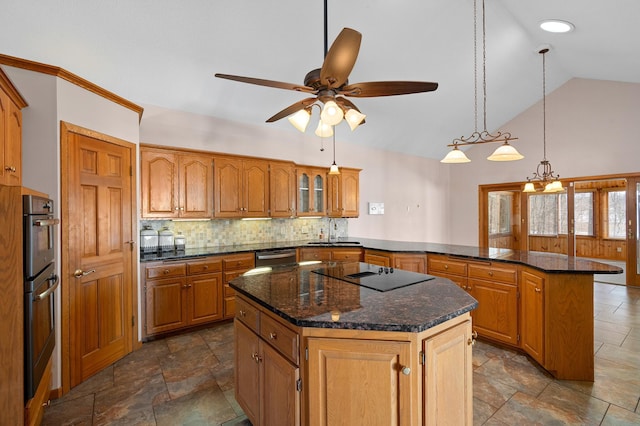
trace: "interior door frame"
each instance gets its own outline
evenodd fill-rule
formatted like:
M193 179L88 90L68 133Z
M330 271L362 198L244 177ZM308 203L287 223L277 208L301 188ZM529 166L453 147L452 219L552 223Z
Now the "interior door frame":
M138 188L136 179L137 173L137 145L127 141L60 120L60 147L61 165L60 178L61 200L68 200L69 196L68 178L69 160L69 140L71 134L78 134L130 149L131 155L131 227L131 236L137 235L137 200ZM69 299L70 289L69 279L62 278L61 283L61 380L62 387L60 396L69 392L71 388L70 309ZM135 250L131 263L130 279L131 285L131 310L135 325L132 329L131 336L131 346L134 350L141 345L138 334L138 275L136 266L139 262ZM69 211L61 201L61 249L60 253L61 259L61 277L72 277L72 272L68 264L70 254L69 239Z
M640 213L640 208L637 189L640 184L640 176L635 176L627 179L626 198L627 234L627 244L626 279L626 284L632 286L640 286L640 272L638 266L638 242L640 239L640 233L638 227L638 216Z

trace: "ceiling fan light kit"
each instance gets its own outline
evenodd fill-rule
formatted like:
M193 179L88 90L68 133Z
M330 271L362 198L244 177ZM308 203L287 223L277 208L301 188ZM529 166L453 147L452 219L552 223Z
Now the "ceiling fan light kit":
M478 132L478 72L477 59L478 55L477 40L477 13L478 9L476 0L474 0L474 108L475 130L469 137L462 137L454 139L452 143L447 145L453 149L440 161L443 163L466 163L471 161L463 152L459 150L459 146L475 145L487 143L502 142L503 144L494 151L487 159L491 161L513 161L525 158L508 142L519 139L513 136L508 132L499 132L492 134L487 131L486 106L486 39L485 6L484 0L482 0L481 16L482 22L482 74L483 96L483 121L484 129Z

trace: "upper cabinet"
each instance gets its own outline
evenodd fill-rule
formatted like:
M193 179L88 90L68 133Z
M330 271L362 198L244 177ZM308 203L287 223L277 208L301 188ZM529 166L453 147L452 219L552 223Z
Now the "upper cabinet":
M269 162L270 195L270 217L295 217L296 195L295 164L288 162Z
M17 91L3 71L0 69L0 185L15 186L21 186L22 182L22 114L21 109L28 105Z
M328 195L327 214L331 217L354 218L359 216L359 169L352 169L341 167L340 174L332 175L327 175L328 185Z
M147 218L211 218L213 214L213 192L212 159L210 155L141 147L141 181L142 217Z
M296 175L298 191L297 200L297 216L321 216L326 214L326 169L309 167L298 167Z
M256 159L247 159L235 157L215 157L214 178L215 210L214 216L221 218L262 217L269 217L269 167L267 161Z

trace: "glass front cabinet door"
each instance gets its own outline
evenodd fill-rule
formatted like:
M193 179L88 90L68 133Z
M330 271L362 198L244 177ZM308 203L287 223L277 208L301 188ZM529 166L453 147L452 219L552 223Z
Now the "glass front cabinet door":
M321 216L326 214L326 182L326 170L314 168L299 168L297 171L298 193L297 208L297 216Z

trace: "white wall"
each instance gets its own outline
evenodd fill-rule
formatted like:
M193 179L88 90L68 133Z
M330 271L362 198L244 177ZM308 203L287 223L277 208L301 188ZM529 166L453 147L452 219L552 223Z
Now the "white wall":
M556 173L564 178L622 173L640 172L640 84L593 80L574 78L546 96L546 133L547 157ZM526 157L516 162L498 163L485 160L497 146L490 144L476 146L466 152L472 163L448 165L450 172L451 205L449 211L453 225L449 243L475 245L478 241L478 184L525 181L532 174L543 157L543 147L542 100L500 128L504 131L508 131L520 139L512 144Z
M408 156L340 142L340 131L351 132L345 124L337 128L336 151L336 161L339 166L361 168L360 183L360 219L349 219L349 236L418 241L447 242L448 237L448 169L437 160ZM321 142L310 129L305 134L292 130L291 132L270 128L268 124L258 125L248 125L204 116L169 110L146 104L140 131L140 142L145 143L294 161L298 164L316 165L328 167L332 162L332 141L328 137L324 142L325 151L320 151ZM385 202L385 215L368 215L367 202Z

